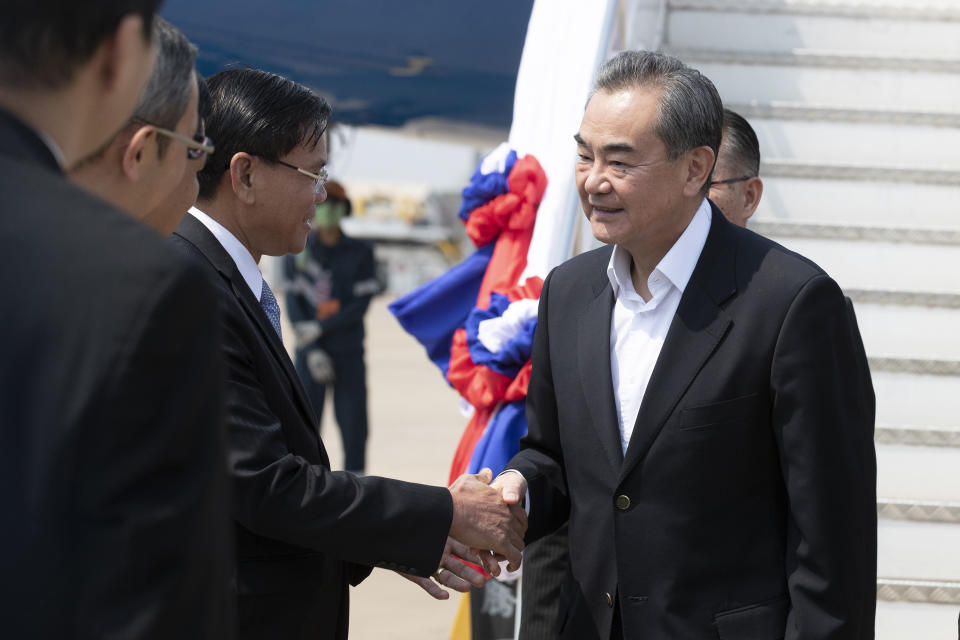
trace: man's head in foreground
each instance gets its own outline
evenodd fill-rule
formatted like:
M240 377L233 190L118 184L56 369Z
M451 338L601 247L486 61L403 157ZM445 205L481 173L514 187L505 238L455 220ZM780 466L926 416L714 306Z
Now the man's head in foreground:
M71 172L71 179L166 234L171 232L192 201L174 216L157 208L176 188L181 186L185 173L191 172L194 185L198 163L210 148L209 144L195 139L198 127L198 85L194 67L196 49L177 28L157 16L154 26L154 40L157 45L157 57L153 72L134 112L127 124L107 145L78 164Z
M684 230L706 194L715 158L720 145L723 118L721 98L708 78L674 58L659 53L627 50L601 66L578 133L575 137L578 148L575 176L583 210L590 221L593 233L600 241L623 246L637 262L639 256L649 256L656 263Z
M0 105L49 139L62 155L61 162L66 168L101 147L126 123L152 71L154 53L151 38L154 15L160 0L104 0L92 3L48 0L5 2L0 23Z
M315 203L324 202L327 152L324 136L331 110L327 102L304 86L272 73L251 69L232 69L211 76L208 81L212 105L206 133L217 142L217 150L198 175L200 186L198 207L228 229L250 252L257 262L263 254L276 256L303 251L315 212Z
M753 129L746 119L729 109L724 109L723 138L708 196L721 210L730 221L740 226L746 226L747 221L754 213L762 196L763 188L762 180L758 177L760 166L760 153L758 139Z

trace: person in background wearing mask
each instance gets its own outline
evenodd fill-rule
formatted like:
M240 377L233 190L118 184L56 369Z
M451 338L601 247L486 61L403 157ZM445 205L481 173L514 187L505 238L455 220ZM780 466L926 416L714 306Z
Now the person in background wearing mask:
M341 433L345 455L344 469L356 473L365 472L365 454L368 431L366 379L364 356L364 317L371 299L381 288L376 278L373 251L369 243L344 235L340 221L351 213L351 204L342 185L332 181L327 183L327 200L316 205L315 229L310 235L303 253L285 256L284 271L288 283L287 296L288 311L296 336L296 367L315 409L319 430L328 384L333 386L334 414Z

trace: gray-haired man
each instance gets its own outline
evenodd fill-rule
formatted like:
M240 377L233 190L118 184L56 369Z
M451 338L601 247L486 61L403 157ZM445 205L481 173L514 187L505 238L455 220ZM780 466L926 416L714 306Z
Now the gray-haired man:
M212 147L210 141L199 136L198 95L198 81L194 68L196 49L177 28L158 16L154 23L153 33L157 48L156 62L150 79L128 124L118 132L108 144L79 163L70 173L71 179L116 206L129 212L163 234L170 234L196 198L198 187L196 176ZM189 192L178 200L188 203L180 209L161 206L175 189Z
M528 543L568 522L571 565L561 606L560 638L672 640L679 638L872 638L875 601L875 461L872 443L872 413L859 391L863 379L842 293L836 283L810 261L731 223L705 198L721 139L723 108L713 83L675 58L648 52L624 52L602 66L577 135L576 179L582 204L597 239L612 245L578 256L551 272L543 287L528 396L529 433L521 450L495 482L508 502L521 500L530 489Z

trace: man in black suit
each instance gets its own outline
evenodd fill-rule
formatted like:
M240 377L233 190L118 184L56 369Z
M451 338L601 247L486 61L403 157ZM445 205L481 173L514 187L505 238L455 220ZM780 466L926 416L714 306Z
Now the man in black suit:
M207 346L219 339L216 306L198 268L188 263L150 229L66 180L64 170L105 144L128 119L151 70L154 55L149 34L157 1L107 0L95 3L33 2L5 3L0 28L0 285L6 297L0 339L0 496L5 524L0 529L0 629L9 638L145 638L230 637L233 620L228 592L230 534L222 416L221 363Z
M602 66L577 136L576 184L596 238L611 245L574 258L549 274L542 293L528 398L529 433L521 450L494 484L510 502L529 496L531 541L568 521L571 552L560 638L872 638L875 601L875 466L870 410L858 388L870 384L859 367L842 294L836 283L810 261L729 222L705 198L721 136L722 104L712 82L672 57L648 52L623 52Z
M185 251L204 261L222 311L223 331L222 351L227 369L227 417L237 539L236 584L239 635L244 638L346 639L348 622L348 585L356 585L377 565L406 574L434 595L447 594L428 578L433 573L443 584L466 591L464 576L482 585L480 576L450 556L449 534L474 548L495 550L518 565L526 517L520 509L506 506L497 491L489 487L490 472L462 477L450 489L333 471L317 430L314 412L282 343L279 306L257 267L261 257L303 251L316 203L324 200L326 149L324 133L331 108L308 89L280 76L247 68L218 73L207 80L213 104L207 131L217 142L217 151L200 173L199 202L177 229L173 240Z

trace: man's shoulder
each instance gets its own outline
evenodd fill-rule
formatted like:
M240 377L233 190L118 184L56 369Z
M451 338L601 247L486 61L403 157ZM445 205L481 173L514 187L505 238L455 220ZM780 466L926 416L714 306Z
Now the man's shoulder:
M786 285L792 283L798 286L817 276L827 276L827 272L811 259L751 230L732 226L737 242L736 250L738 279L747 282L758 277L776 280Z
M29 165L16 165L3 181L4 200L0 207L4 214L0 227L5 246L17 247L4 260L20 260L22 265L33 264L36 268L23 270L27 278L39 276L41 272L52 271L60 280L94 280L111 289L127 286L146 287L159 280L180 276L190 266L156 232L100 198L74 185L61 175Z

